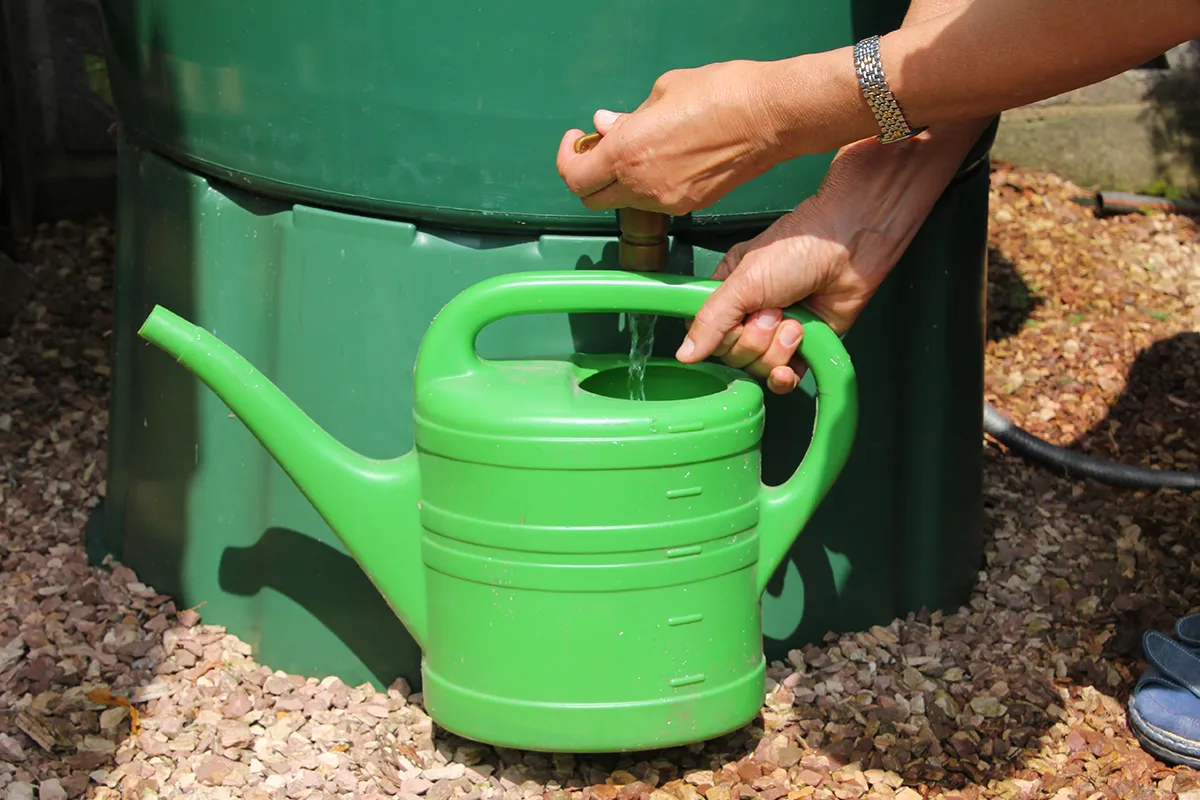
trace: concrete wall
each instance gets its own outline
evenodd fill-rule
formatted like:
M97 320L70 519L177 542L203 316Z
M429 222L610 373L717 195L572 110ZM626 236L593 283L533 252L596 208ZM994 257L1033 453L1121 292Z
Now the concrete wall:
M1157 184L1167 184L1182 192L1200 195L1200 42L1191 42L1167 53L1165 69L1136 69L1091 86L1004 114L993 153L997 159L1052 170L1083 186L1143 192Z

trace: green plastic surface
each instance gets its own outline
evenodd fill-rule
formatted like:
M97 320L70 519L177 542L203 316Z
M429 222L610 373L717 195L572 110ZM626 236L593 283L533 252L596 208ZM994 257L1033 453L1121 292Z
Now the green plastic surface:
M101 0L110 45L108 70L123 129L170 156L241 187L324 205L472 229L615 230L615 214L589 212L564 188L553 161L560 137L571 128L590 130L595 109L631 110L646 99L657 77L668 70L732 59L776 59L848 45L856 38L897 23L907 5L900 0L845 0L825 3L752 0L701 3L672 0L564 4L550 0L435 4L408 0L205 0ZM678 225L757 225L789 209L819 186L830 156L816 155L782 165Z
M106 502L91 531L93 552L111 552L183 607L201 604L205 622L222 625L252 645L260 663L299 674L386 686L399 675L420 689L419 650L373 586L294 484L219 399L169 357L137 337L137 329L157 303L171 309L234 347L338 440L369 457L388 458L413 448L413 365L427 327L443 304L474 283L504 273L564 267L616 269L617 248L614 237L480 234L428 228L265 199L201 176L122 140L117 233L115 348ZM983 314L988 179L985 161L946 193L900 263L844 341L855 367L860 406L858 434L844 471L766 588L762 610L765 654L775 660L831 631L861 630L921 608L952 609L967 600L981 562ZM574 352L587 355L629 352L629 333L620 314L530 314L493 323L479 335L479 352L488 358L533 359ZM806 380L792 396L768 395L761 455L764 481L778 486L796 470L813 427L812 383ZM675 238L669 271L706 277L738 236L725 239ZM661 318L654 352L669 361L685 330L676 319ZM588 385L603 394L622 382L599 373Z
M716 380L719 389L670 400L641 401L588 391L584 386L595 375L629 366L628 354L508 361L480 359L474 345L486 326L515 315L614 311L693 317L719 282L691 277L592 270L512 274L479 282L453 299L435 318L418 353L415 377L416 448L392 460L366 458L338 443L251 365L211 334L158 306L139 332L188 368L233 410L291 477L354 556L423 649L424 705L439 725L473 740L522 749L575 752L635 751L681 745L725 734L751 721L760 709L765 662L762 654L760 600L765 584L836 479L852 447L858 404L852 366L836 334L806 309L785 312L806 326L799 350L815 377L819 417L795 475L776 488L761 485L758 447L763 425L763 394L757 383L735 369L710 365L649 370L646 380L679 385L678 372L694 372Z

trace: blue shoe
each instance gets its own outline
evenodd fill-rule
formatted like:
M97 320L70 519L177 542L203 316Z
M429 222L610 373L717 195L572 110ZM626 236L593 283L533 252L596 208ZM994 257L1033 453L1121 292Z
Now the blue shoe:
M1128 725L1145 750L1166 763L1200 769L1200 613L1178 619L1175 628L1176 639L1172 639L1157 631L1147 631L1143 637L1143 653L1150 665L1131 693L1127 708Z

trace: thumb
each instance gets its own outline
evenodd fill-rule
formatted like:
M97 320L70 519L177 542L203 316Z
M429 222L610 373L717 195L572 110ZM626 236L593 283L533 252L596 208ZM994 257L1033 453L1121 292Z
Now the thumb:
M597 132L603 135L607 135L615 124L623 115L618 113L606 110L597 110L593 117L593 123Z
M676 354L677 359L684 363L696 363L710 356L729 332L742 323L747 311L735 281L726 281L715 290L697 313L688 333Z

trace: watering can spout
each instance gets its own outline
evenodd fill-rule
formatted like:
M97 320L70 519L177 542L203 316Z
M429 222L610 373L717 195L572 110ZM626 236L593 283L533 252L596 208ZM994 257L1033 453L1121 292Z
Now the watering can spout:
M169 354L201 380L229 407L289 476L346 547L420 645L426 641L426 606L423 567L420 551L419 478L415 451L391 460L374 460L356 453L329 435L251 364L210 333L157 305L139 330L139 335Z

